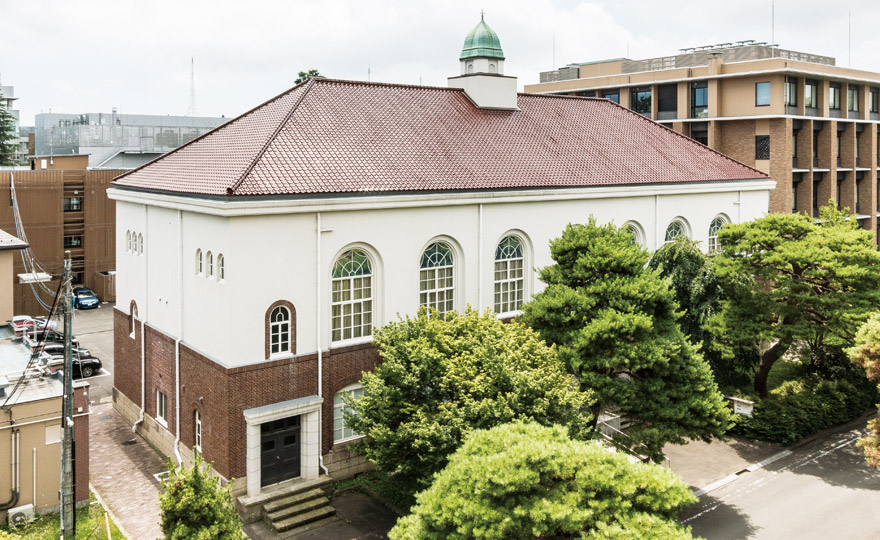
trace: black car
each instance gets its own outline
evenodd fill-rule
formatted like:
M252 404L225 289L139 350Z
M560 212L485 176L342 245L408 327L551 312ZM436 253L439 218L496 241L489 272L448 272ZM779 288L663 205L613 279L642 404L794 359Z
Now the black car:
M64 334L53 329L49 328L50 329L39 329L27 333L28 337L34 345L44 341L46 345L53 344L63 344L64 340ZM78 347L79 343L77 338L73 337L71 341L74 347Z
M72 374L74 379L87 378L92 376L100 372L102 368L102 364L99 358L91 356L88 350L82 349L75 350L72 362ZM59 354L43 350L50 355L49 364L59 364L63 365L64 360L63 351Z

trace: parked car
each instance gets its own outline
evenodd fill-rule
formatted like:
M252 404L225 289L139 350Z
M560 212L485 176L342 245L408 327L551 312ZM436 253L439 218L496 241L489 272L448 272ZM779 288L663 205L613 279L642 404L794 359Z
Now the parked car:
M72 375L74 379L87 378L92 376L100 372L102 368L102 362L98 359L89 355L89 357L74 357L72 361ZM49 364L59 364L63 365L64 359L63 355L50 354Z
M41 330L48 327L50 329L56 331L58 330L58 322L52 319L48 319L45 317L36 317L34 320L34 326L37 330Z
M80 309L98 308L100 301L96 293L90 289L85 287L77 287L73 289L73 307Z
M29 330L33 329L36 323L35 319L29 316L23 315L17 315L12 317L11 321L16 330Z
M64 355L64 344L61 342L52 342L50 343L46 343L43 347L43 352L53 355ZM89 350L80 348L76 345L72 345L72 352L75 357L86 358L93 358Z
M53 329L49 328L50 329L37 329L33 331L28 331L27 336L34 347L42 341L45 341L46 344L55 343L63 344L64 340L64 334ZM79 343L77 338L73 337L71 341L74 347L79 347Z

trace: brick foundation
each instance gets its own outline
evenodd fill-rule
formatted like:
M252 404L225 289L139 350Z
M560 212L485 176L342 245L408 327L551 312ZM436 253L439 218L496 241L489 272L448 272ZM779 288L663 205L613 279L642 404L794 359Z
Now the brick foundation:
M262 362L235 368L226 368L189 347L183 341L180 346L180 442L190 449L195 439L194 426L195 412L199 410L202 420L202 449L206 461L211 462L217 473L228 479L242 479L246 474L246 427L243 410L317 394L317 354L313 353L280 360ZM169 456L174 455L176 383L174 379L175 339L147 325L142 337L139 321L135 326L135 336L131 337L131 322L128 315L117 309L114 313L115 354L114 401L117 409L127 421L133 423L139 418L141 397L140 368L140 340L145 338L146 400L144 425L139 429L144 437L159 450ZM376 347L370 343L330 350L322 354L324 389L322 440L325 459L339 475L344 476L370 469L370 464L343 445L334 446L332 441L333 395L341 389L360 380L362 373L373 369L380 360ZM168 427L164 428L155 421L157 389L167 395Z

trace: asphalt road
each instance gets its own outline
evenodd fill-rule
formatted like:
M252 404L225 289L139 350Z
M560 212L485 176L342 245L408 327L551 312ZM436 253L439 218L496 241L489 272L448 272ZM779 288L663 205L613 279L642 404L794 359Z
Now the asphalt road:
M856 446L857 440L867 432L864 419L855 428L832 434L792 451L789 455L753 472L744 472L733 482L701 497L699 502L679 516L682 522L693 527L693 534L710 540L758 539L839 540L880 539L880 519L876 513L880 505L880 471L873 471L866 465L861 449Z
M90 385L90 400L92 404L108 403L112 401L113 373L114 366L113 359L113 303L102 303L98 308L86 310L75 309L73 323L73 335L79 339L81 347L88 349L92 354L101 360L103 367L102 372L87 379Z

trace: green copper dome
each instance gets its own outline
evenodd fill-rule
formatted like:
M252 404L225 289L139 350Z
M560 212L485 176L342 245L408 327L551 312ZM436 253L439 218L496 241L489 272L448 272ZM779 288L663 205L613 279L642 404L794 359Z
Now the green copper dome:
M500 45L500 41L496 33L486 24L481 14L481 22L475 26L465 39L461 55L459 60L464 60L469 58L482 57L495 58L504 60L503 52Z

